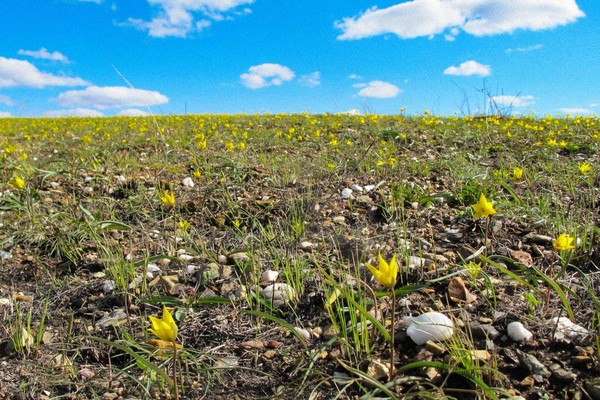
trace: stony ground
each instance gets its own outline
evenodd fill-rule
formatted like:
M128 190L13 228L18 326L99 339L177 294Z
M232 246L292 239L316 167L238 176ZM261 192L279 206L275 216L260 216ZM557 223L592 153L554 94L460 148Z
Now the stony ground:
M102 171L86 181L83 176L57 176L35 182L40 207L49 214L63 212L64 205L73 202L69 219L46 227L46 233L28 232L27 240L14 240L14 225L7 222L1 232L0 296L0 399L60 398L83 399L174 398L167 381L171 376L170 350L150 346L147 315L159 315L162 304L169 306L179 323L179 373L181 398L230 399L485 398L568 399L600 398L597 302L600 284L598 235L575 262L578 267L562 275L546 222L501 211L488 220L473 220L467 200L458 198L451 172L440 170L425 176L409 176L403 171L387 171L383 176L352 167L337 175L280 177L261 163L233 166L226 160L213 159L213 168L232 178L227 182L205 176L191 188L177 178L167 183L178 196L174 210L147 199L157 189L155 176L147 172L119 181L119 171ZM388 382L389 345L370 327L368 338L344 337L332 324L330 304L332 290L324 276L363 297L367 307L389 330L391 305L389 296L382 295L375 304L365 286L384 293L362 264L375 263L378 252L388 259L397 252L400 266L395 325L395 380ZM416 345L407 334L403 317L417 315L436 310L451 318L455 326L453 340ZM269 270L280 272L277 281L294 287L294 295L280 306L261 294L272 282L263 273ZM110 216L124 225L106 223L93 235L85 230L99 200L110 206ZM533 335L525 340L508 332L510 322L519 322ZM567 317L566 298L578 328L562 328L556 318ZM300 163L309 163L312 149L306 147L292 156ZM428 146L423 143L397 155L428 154ZM15 221L15 212L5 200L3 217ZM494 165L496 153L474 162L480 165ZM57 255L52 246L59 244L74 252ZM187 231L177 223L183 217L193 227ZM541 276L556 277L560 291ZM343 315L347 298L334 303ZM598 226L597 207L587 211ZM123 284L114 278L118 268L123 269ZM356 323L355 315L345 314L348 324ZM383 393L373 381L381 382L389 392ZM81 235L65 235L67 226L71 233L82 229ZM26 224L24 211L16 221ZM439 148L432 157L445 157ZM430 196L416 196L417 188ZM480 266L469 272L465 265Z

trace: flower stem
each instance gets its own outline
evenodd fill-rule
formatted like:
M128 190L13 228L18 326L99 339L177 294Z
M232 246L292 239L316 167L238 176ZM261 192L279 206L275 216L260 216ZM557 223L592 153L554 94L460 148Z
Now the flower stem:
M394 288L392 288L392 301L391 316L390 339L390 358L389 379L390 383L393 379L394 373L394 366L395 344L395 321L396 299L396 294Z
M174 349L173 356L173 376L174 394L174 398L175 400L179 400L178 386L177 375L177 346L175 341L173 341L173 351Z

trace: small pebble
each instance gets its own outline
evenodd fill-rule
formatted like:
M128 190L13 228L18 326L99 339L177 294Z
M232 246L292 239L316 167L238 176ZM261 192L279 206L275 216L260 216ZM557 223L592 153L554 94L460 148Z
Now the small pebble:
M507 329L507 333L511 340L518 342L526 341L532 338L533 334L525 328L521 322L515 321L508 324Z
M340 195L342 199L353 199L354 197L352 193L353 192L351 188L345 188L341 191Z

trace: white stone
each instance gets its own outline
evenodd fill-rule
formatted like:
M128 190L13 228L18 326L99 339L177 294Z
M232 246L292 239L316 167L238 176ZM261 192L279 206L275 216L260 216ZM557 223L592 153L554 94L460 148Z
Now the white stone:
M355 192L360 192L362 193L364 189L360 185L354 184L350 186L350 189Z
M147 266L147 272L153 273L162 271L161 270L161 269L158 265L151 263L150 262Z
M102 285L102 291L105 293L109 293L113 291L116 287L116 283L114 281L110 281L106 280L108 281L104 281Z
M526 341L532 338L533 336L532 332L528 331L521 322L515 321L508 324L507 329L507 333L511 340L517 342Z
M186 266L186 271L188 274L192 274L196 271L197 267L198 266L194 265L191 264Z
M278 278L279 277L279 273L278 271L270 270L265 270L261 275L261 282L264 283L271 283L275 282Z
M294 327L295 330L299 335L301 337L306 341L308 341L311 339L311 335L309 331L306 329L298 327Z
M182 180L182 184L186 187L193 188L195 184L194 183L193 179L191 177L187 177Z
M410 318L411 322L407 329L407 334L417 345L421 345L430 340L434 342L441 342L450 338L453 334L453 322L443 314L438 312L427 312L414 318Z
M352 189L348 188L344 188L341 192L342 193L340 195L342 199L352 199L354 198L352 192L353 192Z
M287 301L295 298L295 291L293 287L285 283L273 283L260 291L263 298L269 301L274 301L278 300L283 301Z
M565 317L554 317L549 322L550 327L556 327L556 331L554 333L554 338L557 339L563 337L565 337L576 342L576 343L584 339L589 333L587 329L579 325L573 323L569 318Z

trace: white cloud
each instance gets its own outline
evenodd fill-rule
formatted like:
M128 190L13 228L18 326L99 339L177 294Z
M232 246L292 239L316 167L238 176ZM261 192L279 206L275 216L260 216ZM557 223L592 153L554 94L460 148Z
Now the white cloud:
M558 111L565 114L576 115L580 115L589 114L593 111L587 108L559 108Z
M321 80L320 71L316 71L309 74L301 76L299 79L299 83L304 86L309 87L315 87L320 85L321 83L320 78Z
M528 52L538 50L544 47L543 46L542 44L537 44L535 45L529 46L527 47L509 48L505 50L506 53L519 52Z
M484 65L477 62L473 60L469 60L460 64L459 66L450 66L444 70L443 74L447 75L468 76L476 75L483 76L487 76L491 74L491 67L488 65Z
M476 36L493 35L513 32L520 29L533 31L552 28L574 22L585 15L579 8L574 0L413 0L382 9L372 8L355 17L348 17L335 22L335 27L343 31L337 38L343 40L354 40L384 34L394 34L403 39L433 36L454 28ZM456 30L449 35L455 36L460 31ZM446 40L450 40L446 34Z
M13 106L14 104L13 100L9 97L5 95L1 95L0 93L0 105Z
M41 48L35 51L29 50L20 49L17 53L21 55L29 56L34 58L43 59L62 62L63 63L70 63L67 57L58 51L50 52L45 48Z
M81 90L74 90L61 93L55 100L57 104L66 107L89 107L97 109L106 109L126 107L153 106L166 103L170 100L159 92L132 88L121 86L107 86L105 87L91 86Z
M354 80L358 80L363 78L359 75L357 74L352 73L354 74L349 75L348 78L349 79Z
M362 97L383 98L393 98L398 96L402 91L401 89L394 85L383 81L376 80L370 82L367 84L357 84L353 87L362 88L357 94Z
M11 114L8 112L0 111L0 118L11 117Z
M123 116L136 116L134 117L141 116L145 116L149 115L149 113L145 111L137 109L132 108L119 111L116 115Z
M47 111L43 116L50 117L64 117L68 116L79 117L101 117L105 115L103 113L96 110L84 108L72 108L74 109L57 110Z
M492 96L489 101L494 104L499 106L518 107L527 107L531 106L535 104L534 97L530 95L518 96L501 95L499 96Z
M246 14L252 12L247 8L237 12L235 10L238 6L246 4L252 4L255 0L148 0L149 4L157 6L160 8L158 15L149 21L133 18L128 18L128 23L138 29L148 31L149 36L158 37L167 37L172 36L184 38L191 32L195 30L199 31L209 26L212 21L222 21L231 18L231 14ZM194 13L199 13L206 17L194 23Z
M21 86L30 87L41 88L49 86L87 86L89 83L80 78L74 78L55 75L38 70L34 65L26 61L15 59L0 57L0 88L7 87L17 87Z
M290 81L295 77L295 73L289 68L279 64L266 63L250 67L247 73L240 74L240 78L243 85L251 89L257 89L269 86L276 86L280 85L286 81Z

